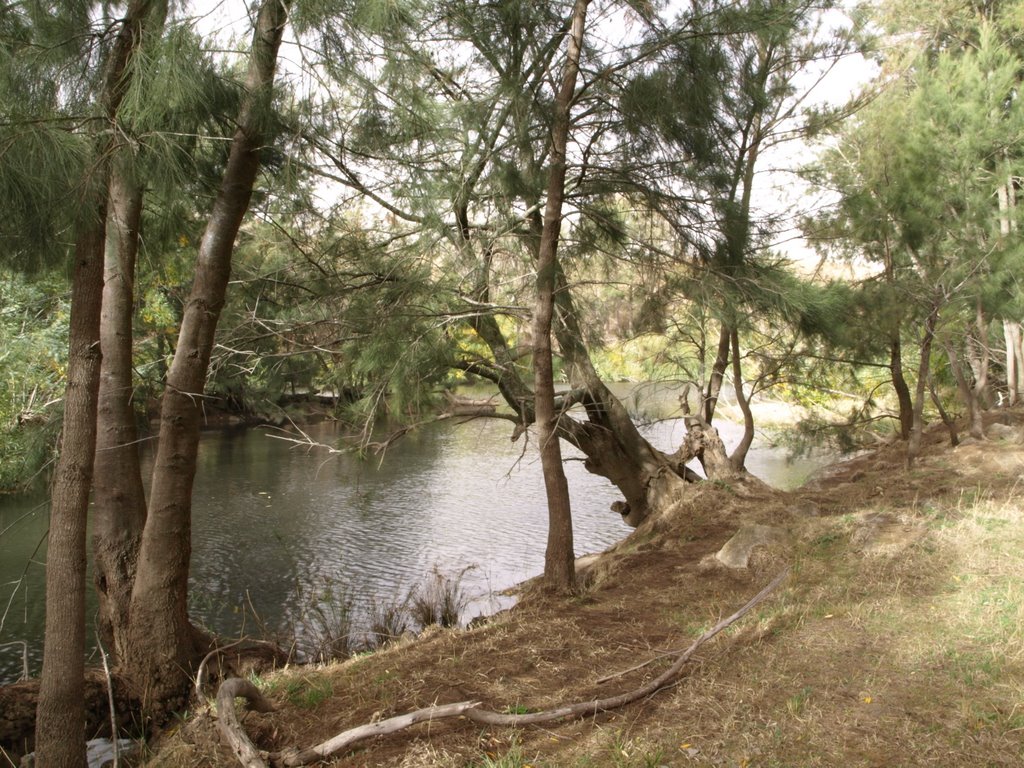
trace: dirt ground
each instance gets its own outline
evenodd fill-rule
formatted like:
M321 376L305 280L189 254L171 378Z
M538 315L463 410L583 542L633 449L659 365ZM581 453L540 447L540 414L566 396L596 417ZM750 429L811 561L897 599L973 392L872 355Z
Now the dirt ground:
M1003 428L1000 438L950 448L944 431L931 431L918 465L907 471L900 446L888 446L845 463L795 493L717 484L700 485L667 516L646 524L602 558L589 574L590 585L573 598L559 600L528 589L517 607L472 630L437 630L373 654L323 668L289 668L255 680L280 711L245 715L243 726L262 750L310 746L353 726L439 703L475 700L496 711L524 712L631 691L663 671L672 660L656 656L686 647L704 630L742 605L786 565L789 579L771 598L700 649L673 686L616 711L542 727L492 728L457 719L426 723L364 743L330 763L337 766L544 768L696 766L1021 766L1024 762L1024 446L1015 430ZM155 746L150 767L240 765L218 738L212 711L205 704ZM748 569L726 569L712 557L742 526L753 522L784 530L775 545L755 550ZM1024 413L999 412L999 420L1023 431ZM655 662L602 683L603 678L651 659Z

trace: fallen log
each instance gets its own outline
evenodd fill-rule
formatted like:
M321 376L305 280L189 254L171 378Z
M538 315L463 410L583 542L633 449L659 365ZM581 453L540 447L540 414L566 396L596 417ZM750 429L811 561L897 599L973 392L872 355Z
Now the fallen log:
M679 674L686 663L701 646L741 618L778 588L789 574L786 568L742 607L706 631L687 648L676 655L673 663L665 672L644 685L619 695L566 705L535 713L513 714L481 709L478 702L469 701L428 707L406 714L349 729L315 746L304 749L290 748L273 753L259 752L245 734L235 714L234 697L243 697L256 707L269 705L252 684L237 678L226 680L220 687L217 698L218 726L242 764L246 768L268 768L268 764L278 768L293 768L318 762L337 754L364 740L402 730L418 723L462 716L474 722L490 725L511 727L552 722L566 718L587 716L619 708L646 697L670 685ZM641 668L647 663L601 679L606 681ZM650 661L667 657L663 654Z

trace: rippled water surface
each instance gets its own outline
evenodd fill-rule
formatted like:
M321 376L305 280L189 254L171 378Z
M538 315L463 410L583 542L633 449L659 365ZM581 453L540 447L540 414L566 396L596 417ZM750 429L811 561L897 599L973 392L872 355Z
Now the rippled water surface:
M502 607L508 600L494 594L542 571L547 514L540 468L534 444L511 443L508 422L479 420L464 424L441 423L416 430L391 446L382 461L298 447L259 430L203 435L194 496L192 588L194 618L225 635L301 628L310 600L318 594L346 592L362 611L372 601L392 601L429 577L435 568L448 575L463 572L463 587L474 599L465 618ZM6 498L0 500L0 605L5 612L0 638L0 683L16 679L22 668L24 654L35 673L41 652L46 516L45 498ZM566 466L572 494L576 554L603 550L630 531L608 507L620 496L609 482L586 472L577 457L569 456ZM783 451L758 444L750 456L749 469L771 483L788 487L798 484L821 461L788 462ZM681 437L682 425L668 420L647 430L653 442L667 448ZM308 434L317 441L334 446L339 438L332 424L314 426ZM727 442L737 428L720 424Z

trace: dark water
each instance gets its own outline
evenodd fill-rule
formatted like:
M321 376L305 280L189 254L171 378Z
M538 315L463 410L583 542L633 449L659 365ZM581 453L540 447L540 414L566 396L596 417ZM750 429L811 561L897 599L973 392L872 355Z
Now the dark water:
M463 618L496 610L510 601L496 593L542 571L546 529L546 501L535 444L511 443L508 422L478 420L460 425L446 422L421 428L394 444L383 458L363 461L349 455L298 447L261 430L205 434L202 440L194 496L192 588L192 617L224 635L310 631L310 603L344 593L362 613L373 601L388 602L401 598L410 587L428 580L435 569L450 575L461 573L463 589L473 599ZM0 683L18 678L25 658L32 673L38 672L43 621L46 498L0 498ZM610 483L585 471L578 456L570 456L566 466L572 496L576 554L601 551L630 531L608 507L620 496ZM822 461L788 462L782 450L759 445L752 451L748 467L768 482L788 488L798 484ZM682 425L669 420L647 428L652 441L665 448L679 441ZM339 437L331 425L319 425L308 432L315 440L334 445ZM720 425L728 444L739 428Z

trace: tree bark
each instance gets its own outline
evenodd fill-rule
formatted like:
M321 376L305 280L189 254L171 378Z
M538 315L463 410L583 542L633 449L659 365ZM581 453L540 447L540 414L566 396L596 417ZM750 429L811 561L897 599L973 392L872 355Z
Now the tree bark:
M703 420L708 424L712 423L729 360L730 338L731 334L729 326L723 321L719 331L719 339L715 358L703 402Z
M154 468L149 507L130 604L130 627L121 661L150 714L158 718L183 701L189 687L189 671L202 655L187 614L192 488L196 468L203 393L217 322L225 300L235 239L248 208L259 165L259 152L268 140L268 121L277 56L291 0L263 0L258 11L246 81L247 94L242 104L225 171L198 251L194 281L185 309L174 358L168 374L161 410L159 443Z
M96 449L97 407L101 358L99 332L103 284L104 227L106 215L106 179L109 173L108 152L114 141L108 137L97 137L98 162L85 186L97 190L83 201L84 216L76 234L69 341L69 359L61 442L52 493L46 586L47 607L44 640L44 655L36 723L36 765L66 768L85 765L84 661L85 641L86 542L88 504ZM128 62L140 43L145 20L159 4L145 0L131 1L107 58L99 101L106 121L115 121L125 93Z
M930 356L938 321L941 302L937 297L933 302L925 323L924 332L920 345L920 358L918 368L913 411L913 425L906 449L906 462L908 468L912 467L914 462L919 454L924 426L924 419L923 414L925 395L930 374Z
M1016 321L1004 321L1004 331L1006 366L1006 373L1009 401L1009 405L1016 405L1024 394L1024 339L1021 330L1021 324Z
M43 662L36 722L36 753L39 766L85 766L84 660L85 652L86 524L96 438L96 404L100 363L98 331L102 289L103 219L84 224L76 238L75 269L73 274L68 372L60 449L52 492L46 573L46 609Z
M908 440L914 423L914 408L910 390L902 370L902 355L901 342L897 331L893 336L890 343L890 368L893 386L896 392L899 412L900 434L901 439Z
M97 451L95 466L93 525L94 578L99 604L99 629L105 646L116 660L120 658L128 625L128 610L138 554L138 549L146 515L145 498L137 440L136 415L132 400L133 390L133 317L134 279L142 206L142 190L123 163L113 169L109 189L109 212L107 222L102 315L100 321L100 339L103 356L99 389Z
M729 458L733 472L739 472L744 471L746 457L754 438L754 419L749 400L744 391L740 353L738 330L733 329L731 333L731 346L734 386L738 404L744 417L744 432L738 445Z
M570 125L570 111L578 74L588 0L575 0L569 37L566 65L554 104L547 197L537 262L537 294L533 330L535 406L542 465L548 505L549 523L544 574L547 583L560 590L571 590L575 584L574 556L570 497L562 461L558 431L559 414L555 407L551 334L557 266L557 254L565 189L567 144Z

